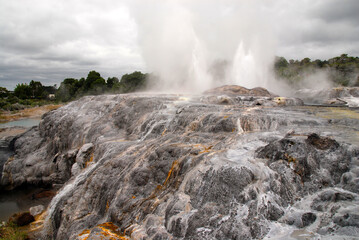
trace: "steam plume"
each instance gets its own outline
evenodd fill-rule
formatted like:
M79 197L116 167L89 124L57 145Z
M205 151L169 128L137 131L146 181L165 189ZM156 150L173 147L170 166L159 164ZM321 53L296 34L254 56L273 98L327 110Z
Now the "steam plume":
M199 92L212 87L225 84L236 84L251 88L259 86L266 87L273 90L273 78L271 72L275 50L275 39L271 29L264 1L228 0L175 0L161 1L153 0L141 1L137 0L129 2L131 12L134 17L138 27L139 40L143 56L149 71L158 75L157 88Z

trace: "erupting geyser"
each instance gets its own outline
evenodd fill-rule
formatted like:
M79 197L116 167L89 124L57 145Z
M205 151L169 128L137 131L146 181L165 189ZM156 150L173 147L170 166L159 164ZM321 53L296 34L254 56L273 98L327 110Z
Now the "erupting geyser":
M201 92L210 88L226 84L235 84L250 88L257 87L266 87L273 91L277 90L271 72L274 59L275 47L275 39L268 19L269 15L264 7L258 7L257 1L224 1L212 0L208 1L200 0L198 1L168 1L164 2L152 1L134 1L131 5L131 12L134 17L138 27L139 40L143 56L149 71L154 73L160 78L151 83L155 89L167 90L181 92Z

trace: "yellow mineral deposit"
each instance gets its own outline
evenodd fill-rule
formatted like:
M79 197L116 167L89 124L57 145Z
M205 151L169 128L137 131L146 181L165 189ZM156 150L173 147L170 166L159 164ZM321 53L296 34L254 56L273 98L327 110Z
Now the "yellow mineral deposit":
M108 222L97 225L92 229L96 228L101 230L102 231L97 231L93 233L93 237L98 237L95 239L103 239L103 238L111 240L128 240L129 238L124 235L120 230L118 226L117 226L111 222ZM90 229L85 229L78 235L78 239L81 240L86 240L90 237L91 231Z
M92 153L89 160L85 163L85 167L87 167L93 163L94 157L94 153Z

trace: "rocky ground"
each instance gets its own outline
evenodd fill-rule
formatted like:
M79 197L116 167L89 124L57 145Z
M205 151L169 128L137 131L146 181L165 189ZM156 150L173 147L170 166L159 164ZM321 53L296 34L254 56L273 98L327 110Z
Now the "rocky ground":
M343 108L333 113L331 108L304 106L300 99L278 97L263 89L240 89L234 86L227 86L197 96L140 94L88 96L44 115L40 125L14 138L11 144L15 154L5 163L1 180L1 187L10 189L26 185L46 186L56 184L64 184L50 204L41 234L42 239L264 239L343 238L354 239L359 233L359 114L356 109Z

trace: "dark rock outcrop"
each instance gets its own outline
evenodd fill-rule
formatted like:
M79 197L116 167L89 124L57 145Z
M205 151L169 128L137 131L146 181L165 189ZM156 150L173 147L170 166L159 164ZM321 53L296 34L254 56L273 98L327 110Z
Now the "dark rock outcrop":
M280 104L273 104L273 98L263 99L263 103L272 102L268 106L252 104L259 99L245 99L250 104L243 104L235 97L226 95L227 103L214 102L208 103L208 99L218 99L223 95L191 96L163 95L112 95L83 98L45 115L40 125L17 138L14 158L4 166L2 185L14 187L26 184L45 184L61 183L65 184L53 199L47 211L48 215L43 232L44 239L72 239L97 238L109 234L115 238L128 237L135 239L246 239L278 236L278 226L286 228L288 236L298 228L308 229L318 235L335 234L339 236L354 236L358 228L355 224L356 216L346 216L348 209L355 210L359 202L358 167L358 148L343 142L346 138L346 131L337 131L336 127L325 118L321 118L313 114L311 109L296 106L282 108ZM351 131L354 126L343 126L343 130ZM349 225L354 231L341 231ZM326 132L320 135L311 133Z
M335 140L325 137L321 137L316 134L310 134L306 139L291 137L272 142L263 148L258 149L257 156L261 158L267 158L269 166L277 171L279 165L282 169L285 164L287 168L292 169L304 186L308 183L308 188L302 188L305 191L323 188L321 186L334 186L340 183L343 174L349 171L353 154L353 152L344 147L339 145ZM330 175L328 176L322 173L323 168Z
M12 216L9 221L12 222L18 226L25 226L29 224L34 221L35 221L34 216L33 216L28 212L22 212L24 213L19 213Z

